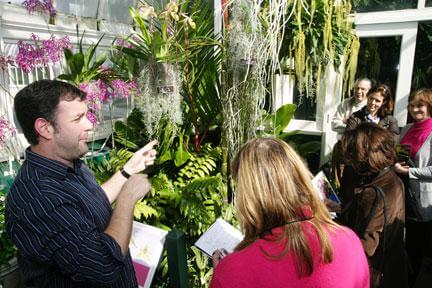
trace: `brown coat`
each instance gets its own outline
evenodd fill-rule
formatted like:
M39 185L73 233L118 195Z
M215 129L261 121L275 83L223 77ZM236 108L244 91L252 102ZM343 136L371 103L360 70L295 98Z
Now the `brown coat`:
M371 180L367 184L361 185L355 185L356 179L360 178L352 172L352 169L347 169L342 180L341 189L342 197L346 205L344 205L341 216L341 222L351 228L358 234L364 225L373 205L376 195L375 189L372 188L373 185L380 187L386 195L387 209L387 218L385 236L383 240L384 216L383 210L384 204L382 198L378 198L379 202L374 214L362 235L358 235L361 240L366 253L371 271L371 281L375 281L378 274L384 273L383 287L407 287L407 277L406 262L404 244L404 235L405 213L404 186L401 180L392 169L387 169ZM383 251L385 243L385 254L383 259ZM372 284L371 287L378 287Z

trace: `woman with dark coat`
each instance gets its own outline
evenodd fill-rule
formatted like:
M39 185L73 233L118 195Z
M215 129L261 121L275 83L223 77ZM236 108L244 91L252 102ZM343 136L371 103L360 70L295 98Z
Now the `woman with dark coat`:
M371 276L371 287L407 287L407 272L405 263L404 236L405 209L404 186L402 181L393 170L393 166L397 159L394 139L390 132L372 123L361 123L356 129L346 132L342 139L342 151L349 166L344 172L341 185L341 196L343 204L340 222L355 231L361 240L368 259Z
M369 90L367 97L367 105L358 111L352 114L347 121L346 131L354 130L361 123L365 122L374 123L390 131L395 135L399 135L399 129L397 119L392 116L393 108L394 104L391 92L389 87L385 84L381 84Z

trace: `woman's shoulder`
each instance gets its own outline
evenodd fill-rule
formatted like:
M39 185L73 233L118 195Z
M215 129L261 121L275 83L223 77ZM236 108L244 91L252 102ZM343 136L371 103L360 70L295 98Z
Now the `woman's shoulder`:
M367 107L365 106L361 108L362 109L355 111L357 112L352 113L351 117L356 118L364 118L367 112Z
M352 241L360 243L360 240L356 234L353 230L345 226L338 226L337 228L328 230L329 232L330 238L342 241L341 243L351 243Z
M347 260L356 262L364 260L364 250L360 239L356 233L352 229L345 226L339 226L338 228L329 232L330 237L332 244L332 246L336 253L340 255L350 255L350 259Z
M388 114L390 115L387 115L382 119L387 122L396 123L398 122L396 118L392 115Z
M260 254L258 247L256 242L241 250L231 253L226 256L219 262L214 271L210 287L241 287L250 286L253 278L258 275L257 271L260 261Z
M403 127L401 129L401 134L403 134L407 132L413 125L413 123L409 123L407 124Z

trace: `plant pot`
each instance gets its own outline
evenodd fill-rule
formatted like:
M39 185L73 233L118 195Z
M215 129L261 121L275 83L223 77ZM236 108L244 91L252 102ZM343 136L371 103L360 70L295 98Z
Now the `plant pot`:
M14 257L6 264L0 266L0 287L11 288L20 288L25 287L23 284L18 264L17 259L18 258Z

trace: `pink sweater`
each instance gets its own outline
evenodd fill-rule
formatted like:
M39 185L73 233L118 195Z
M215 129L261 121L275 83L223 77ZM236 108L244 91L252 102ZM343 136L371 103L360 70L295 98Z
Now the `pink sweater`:
M329 232L333 250L333 261L328 264L324 264L319 261L319 243L315 232L310 223L304 221L303 226L304 231L309 231L307 238L311 249L314 261L314 270L311 276L299 278L297 274L295 257L290 252L282 258L277 260L268 258L262 251L270 252L271 256L282 250L282 245L277 243L260 239L243 250L231 254L222 259L214 272L210 287L215 288L223 287L242 288L256 287L261 288L293 287L348 288L369 288L369 270L367 260L359 238L349 228L339 229L333 232ZM274 233L280 233L280 228L275 228Z

